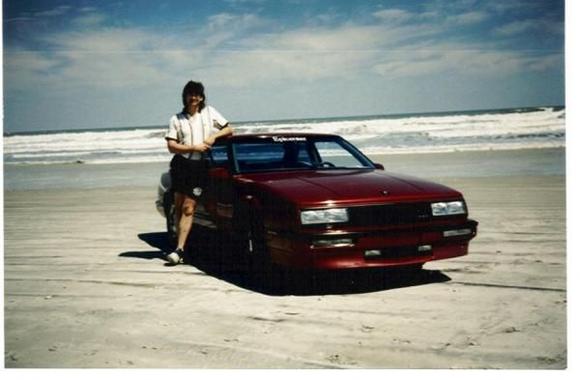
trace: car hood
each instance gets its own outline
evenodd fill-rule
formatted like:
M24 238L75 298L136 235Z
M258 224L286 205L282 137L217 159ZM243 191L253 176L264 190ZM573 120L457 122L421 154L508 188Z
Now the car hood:
M273 193L280 197L302 205L341 204L374 203L381 203L399 201L407 201L461 198L461 193L442 185L412 177L376 170L360 170L336 170L302 171L271 173L257 173L240 175L239 178L242 182L251 183L265 191Z

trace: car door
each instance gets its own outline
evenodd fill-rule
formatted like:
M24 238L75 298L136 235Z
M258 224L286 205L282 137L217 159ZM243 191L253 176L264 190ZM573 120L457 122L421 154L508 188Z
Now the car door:
M224 142L214 144L208 157L209 173L208 193L206 197L205 208L208 215L218 229L229 229L232 225L234 192L233 190L232 175L229 156L228 144Z

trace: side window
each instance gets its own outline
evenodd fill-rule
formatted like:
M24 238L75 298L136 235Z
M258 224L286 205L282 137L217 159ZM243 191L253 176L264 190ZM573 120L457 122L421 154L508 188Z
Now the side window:
M219 145L214 145L210 151L211 166L216 167L228 167L228 150L226 144L221 144Z

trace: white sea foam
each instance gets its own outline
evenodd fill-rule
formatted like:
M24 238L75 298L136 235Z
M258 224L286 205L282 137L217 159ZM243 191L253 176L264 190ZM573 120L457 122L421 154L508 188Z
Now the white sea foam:
M492 144L471 144L451 145L436 147L422 147L413 149L405 148L392 148L386 149L383 147L369 147L364 149L364 153L368 155L402 154L416 154L439 153L467 152L478 151L497 151L512 150L535 149L559 148L564 147L564 143L555 142L545 142L533 144L517 142L505 143L500 145Z
M308 120L285 122L235 123L236 134L254 133L301 132L339 134L368 154L390 154L495 150L561 147L565 145L565 109L539 108L532 110L494 111L431 115L412 115L397 117L378 117ZM110 131L64 132L57 133L4 136L4 159L6 164L48 164L81 162L86 163L119 163L162 162L170 159L163 137L166 129L162 127L156 129L142 129L138 128Z

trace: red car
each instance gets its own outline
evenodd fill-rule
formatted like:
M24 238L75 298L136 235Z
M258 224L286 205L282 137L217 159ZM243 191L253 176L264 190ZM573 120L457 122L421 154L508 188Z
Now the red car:
M246 255L251 261L294 268L333 269L375 267L421 267L425 262L467 255L469 241L475 237L478 223L468 218L467 206L461 193L443 185L402 175L385 172L382 165L374 163L346 140L336 135L314 134L256 134L252 135L235 135L217 141L206 159L209 166L209 182L195 215L194 223L238 238L243 243L235 254ZM175 235L170 177L166 172L162 177L158 193L157 208L166 219L170 237Z

